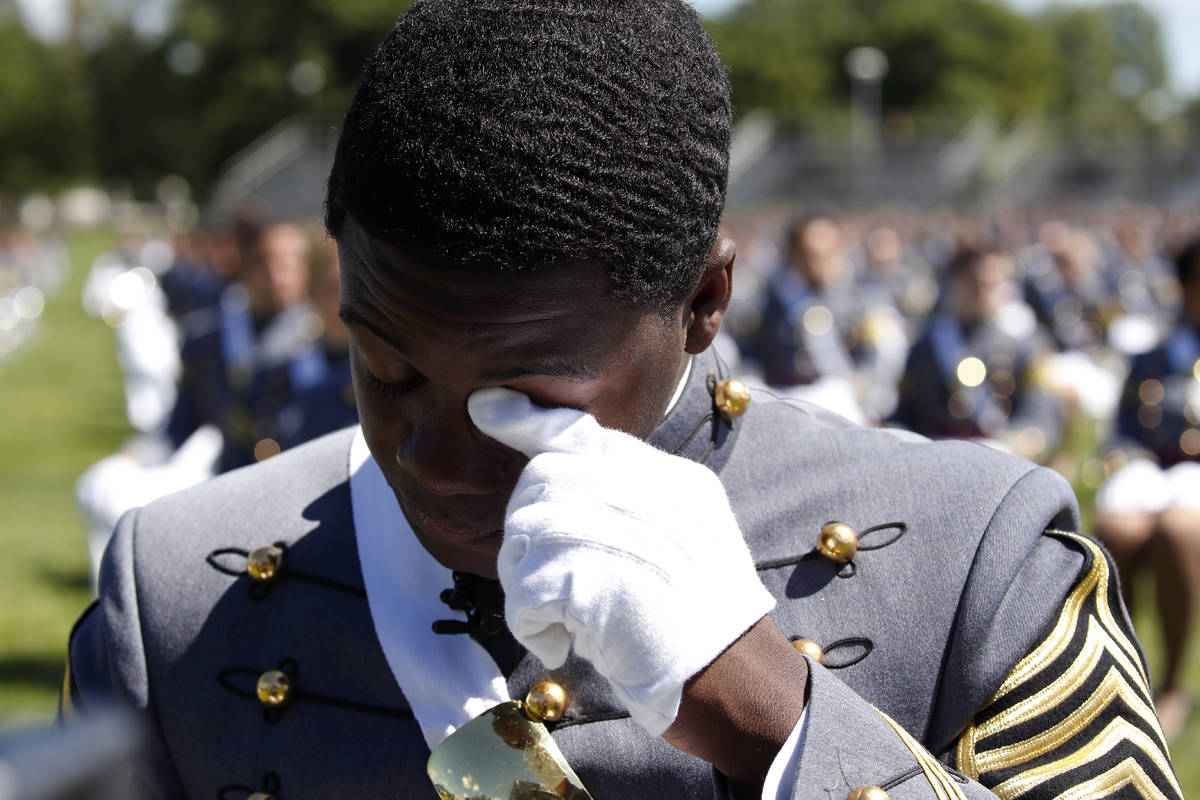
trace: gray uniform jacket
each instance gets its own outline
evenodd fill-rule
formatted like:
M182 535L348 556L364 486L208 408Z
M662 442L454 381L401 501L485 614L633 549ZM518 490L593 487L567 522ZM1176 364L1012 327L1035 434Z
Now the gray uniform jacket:
M765 585L779 601L771 615L784 634L817 642L824 650L824 666L811 663L806 737L798 761L794 798L844 798L855 786L880 786L894 798L1005 797L1179 796L1150 701L1144 667L1107 558L1097 546L1078 534L1078 510L1068 484L1055 473L970 443L930 442L909 434L859 428L807 405L756 393L747 414L729 423L715 412L711 392L725 367L712 355L696 359L686 390L650 441L665 450L705 463L720 476ZM351 432L343 431L131 512L119 524L103 565L100 602L81 619L72 635L66 708L73 711L112 693L145 712L152 726L152 751L144 774L156 797L240 800L261 791L283 800L436 796L424 770L429 751L380 649L368 610L355 542L347 473ZM553 738L595 798L712 798L712 768L638 729L587 663L574 658L552 673L526 653L507 677L511 696L520 699L534 683L551 676L567 687L571 703ZM852 562L839 566L814 549L819 529L835 519L857 530L861 547ZM255 582L245 573L247 551L276 541L287 549L282 571L272 583ZM280 709L261 705L254 690L259 674L277 667L292 675L292 701ZM957 771L938 767L915 740Z

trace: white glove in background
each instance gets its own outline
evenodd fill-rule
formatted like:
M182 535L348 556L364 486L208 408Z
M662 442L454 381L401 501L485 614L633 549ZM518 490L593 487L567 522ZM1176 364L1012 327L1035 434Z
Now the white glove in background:
M505 613L513 635L548 667L561 666L572 647L606 678L635 721L652 734L661 735L676 718L684 683L708 664L773 607L775 601L760 582L719 478L706 467L661 451L630 435L601 427L591 415L572 409L535 407L525 395L502 387L476 391L468 401L469 413L479 430L530 457L509 501L497 570L505 592Z

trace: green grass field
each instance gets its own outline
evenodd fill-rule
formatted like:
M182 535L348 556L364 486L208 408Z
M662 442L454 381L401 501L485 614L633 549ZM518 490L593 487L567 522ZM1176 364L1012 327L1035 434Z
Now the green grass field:
M73 482L88 465L114 451L128 434L111 328L85 315L80 304L81 288L93 258L112 243L109 234L87 234L71 238L71 272L57 294L49 299L34 338L0 365L0 516L0 628L0 727L28 720L45 720L53 714L63 673L66 639L73 621L90 600L87 555L82 523L73 499Z
M5 557L0 560L0 730L25 723L44 723L54 716L62 678L66 641L71 625L90 600L83 526L73 500L73 482L87 466L115 450L128 435L111 328L84 315L79 301L82 284L94 256L113 243L109 234L80 234L71 239L72 273L57 295L49 300L37 335L24 349L0 365L0 549ZM1184 794L1200 797L1200 709L1183 736L1171 746ZM1153 666L1161 660L1161 641L1151 613L1151 585L1139 585L1139 594L1147 599L1140 607L1136 622ZM1191 658L1191 689L1200 694L1200 645Z

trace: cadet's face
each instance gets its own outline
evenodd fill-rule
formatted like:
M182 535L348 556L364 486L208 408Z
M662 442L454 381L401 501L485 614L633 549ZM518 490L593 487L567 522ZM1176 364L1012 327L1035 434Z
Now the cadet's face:
M959 312L960 317L967 320L981 320L988 319L995 315L1010 297L1012 266L1011 258L1000 254L986 254L963 276Z
M827 219L819 218L810 222L802 229L802 247L807 268L807 277L812 284L819 287L835 283L840 276L842 268L841 233L836 223Z
M494 578L506 503L526 459L479 432L467 414L467 397L479 388L502 385L527 394L539 405L586 409L604 425L644 437L657 426L685 365L684 328L665 322L660 315L630 309L608 293L608 278L600 268L557 269L531 274L460 276L410 258L365 233L352 219L347 219L339 241L342 316L351 333L351 367L364 437L421 544L444 566Z
M309 273L308 261L309 247L303 232L289 225L280 225L271 228L262 234L258 247L258 260L249 279L249 287L255 304L263 310L279 311L303 300Z

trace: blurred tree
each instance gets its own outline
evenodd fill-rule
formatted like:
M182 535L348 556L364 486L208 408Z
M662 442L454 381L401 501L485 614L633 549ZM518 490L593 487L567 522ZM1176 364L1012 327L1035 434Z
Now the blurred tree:
M883 86L884 111L905 111L958 123L982 108L1009 115L1043 109L1052 91L1053 57L1049 36L1030 21L996 0L907 0L903 4L881 0L847 0L833 4L822 0L749 0L711 23L710 29L729 67L737 109L769 108L784 119L812 124L847 106L849 87L842 61L849 50L860 45L878 46L888 57L891 66Z
M1039 19L1050 32L1055 44L1058 78L1051 108L1068 135L1085 136L1094 140L1148 133L1156 123L1153 101L1156 92L1163 91L1166 81L1165 57L1158 20L1140 4L1132 2L1119 2L1101 6L1052 8Z
M67 48L50 46L32 36L25 27L12 0L0 0L0 193L17 193L37 188L61 186L88 173L90 165L87 131L87 100L78 89L71 53Z
M1056 7L1033 16L1020 14L999 0L745 0L708 24L729 68L738 111L766 108L786 121L839 133L847 124L850 88L843 61L852 48L870 44L886 52L891 65L882 90L885 117L906 121L904 130L945 134L983 109L1005 120L1033 113L1060 120L1066 133L1112 136L1151 131L1166 75L1161 37L1155 18L1136 2ZM222 163L282 119L302 114L333 130L347 105L364 61L410 0L301 0L247 4L241 0L155 0L174 10L167 26L149 35L130 21L141 0L71 0L87 18L76 51L82 51L95 124L96 161L104 178L130 180L138 195L147 196L162 173L182 173L202 198L212 186ZM51 131L79 117L79 110L58 109L72 94L52 88L64 69L50 50L37 57L50 59L46 70L29 70L18 54L39 46L26 36L15 46L0 38L0 92L15 92L36 72L40 102L36 111L54 124L31 124L20 130ZM53 163L81 170L78 154L67 153ZM3 64L19 62L22 69L3 69ZM0 115L17 106L4 101Z
M1009 117L1043 110L1047 103L1053 84L1053 52L1045 31L1000 3L989 0L913 0L903 3L859 0L869 23L861 33L888 54L891 65L883 97L889 106L958 123L982 110Z
M127 24L113 26L88 61L98 116L98 144L106 177L129 178L138 194L147 194L156 177L169 172L184 175L201 196L211 187L221 163L282 119L302 114L328 126L337 125L349 101L364 61L409 3L404 0L303 0L287 3L245 3L240 0L180 0L167 34L148 41Z
M842 70L841 60L853 35L855 17L850 3L830 3L819 0L748 0L724 15L709 22L709 29L729 70L735 105L739 113L755 109L767 109L784 120L810 122L828 115L837 106L845 105L834 96Z

